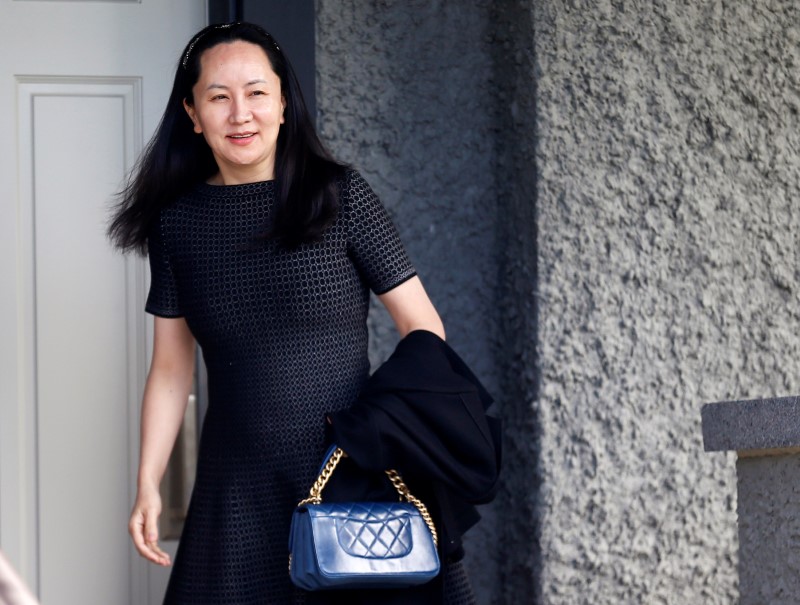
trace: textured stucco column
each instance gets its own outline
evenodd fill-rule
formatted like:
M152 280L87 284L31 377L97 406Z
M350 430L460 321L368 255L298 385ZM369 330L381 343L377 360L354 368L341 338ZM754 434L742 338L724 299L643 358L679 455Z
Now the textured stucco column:
M469 537L469 562L482 604L731 603L738 597L735 473L732 455L708 456L701 451L699 402L800 391L800 248L800 160L800 15L792 0L744 3L651 1L511 0L464 2L377 0L317 0L318 121L329 146L362 169L396 217L410 251L446 323L450 340L495 392L507 425L505 486L483 525ZM392 346L386 316L375 314L377 360Z
M537 405L540 426L541 602L563 605L609 603L735 603L737 596L734 457L704 455L700 435L700 403L800 391L800 292L798 235L800 231L800 13L796 2L554 1L532 1L536 63L538 272L540 395Z
M740 605L796 605L800 592L800 396L775 399L717 403L704 406L702 414L705 451L737 451L739 564Z

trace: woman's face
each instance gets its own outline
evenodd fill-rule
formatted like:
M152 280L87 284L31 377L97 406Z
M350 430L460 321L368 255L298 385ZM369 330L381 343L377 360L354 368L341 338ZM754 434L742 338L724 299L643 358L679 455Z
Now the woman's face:
M284 121L285 100L282 95L280 79L274 72L264 50L255 44L241 41L217 45L205 51L200 58L200 76L193 88L193 105L184 100L184 106L194 125L194 131L203 135L217 162L219 173L210 181L217 184L239 184L273 179L277 140L280 126Z

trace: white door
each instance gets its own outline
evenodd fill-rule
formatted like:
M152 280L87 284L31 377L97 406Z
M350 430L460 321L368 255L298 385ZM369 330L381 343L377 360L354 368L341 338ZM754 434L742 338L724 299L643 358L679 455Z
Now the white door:
M104 236L109 200L157 124L170 89L174 66L182 46L206 21L206 2L195 0L140 0L72 1L0 0L0 546L46 605L139 605L155 601L166 572L145 565L134 553L125 530L134 492L138 442L138 407L146 369L148 330L142 309L146 290L145 262L125 258L112 251Z

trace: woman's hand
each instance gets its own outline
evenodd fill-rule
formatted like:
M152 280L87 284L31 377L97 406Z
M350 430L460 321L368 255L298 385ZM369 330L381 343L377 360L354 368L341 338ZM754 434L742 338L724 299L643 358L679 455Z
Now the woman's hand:
M170 556L162 550L158 544L158 520L161 513L162 505L161 498L157 487L140 487L131 515L129 523L129 532L136 548L141 556L158 565L167 566L171 565Z
M171 565L170 557L158 546L158 519L162 511L162 503L158 487L163 476L184 415L192 385L194 366L195 341L184 319L180 318L171 319L156 317L154 323L154 343L153 358L145 389L142 411L140 460L138 478L138 492L129 523L129 532L140 555L150 561L163 566Z

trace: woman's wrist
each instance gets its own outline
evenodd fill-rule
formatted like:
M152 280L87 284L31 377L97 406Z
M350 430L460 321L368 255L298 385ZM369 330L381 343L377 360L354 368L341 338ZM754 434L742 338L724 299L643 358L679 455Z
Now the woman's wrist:
M137 480L137 487L140 492L150 490L158 491L160 484L160 478L159 474L152 472L144 472L140 470Z

